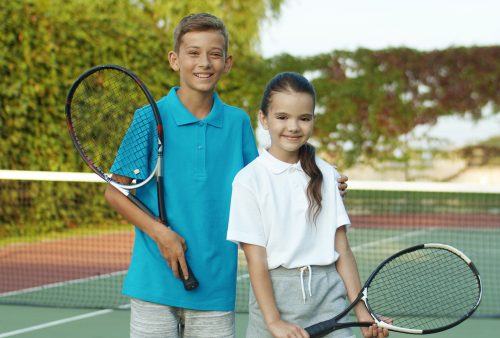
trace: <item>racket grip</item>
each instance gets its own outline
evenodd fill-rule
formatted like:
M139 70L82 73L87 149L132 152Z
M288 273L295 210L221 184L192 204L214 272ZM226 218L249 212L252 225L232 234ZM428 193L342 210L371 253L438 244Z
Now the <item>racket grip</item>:
M190 291L196 289L199 285L199 283L192 271L189 265L186 260L187 269L188 267L188 272L189 276L187 280L183 278L183 272L179 262L178 267L180 274L182 277L181 279L184 285L184 287L186 291Z
M334 329L335 328L335 324L337 323L335 319L329 319L331 320L324 321L305 328L305 330L310 336L310 338L317 338L322 337L329 333L331 333Z

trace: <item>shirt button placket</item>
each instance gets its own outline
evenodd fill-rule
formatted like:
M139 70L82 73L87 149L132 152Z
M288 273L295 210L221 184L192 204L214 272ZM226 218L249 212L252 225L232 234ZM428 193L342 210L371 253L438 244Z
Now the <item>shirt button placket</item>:
M201 176L205 176L206 174L206 132L207 124L202 121L197 122L198 127L197 136L197 141L196 145L197 151L196 158L197 156L196 166L197 166L196 170L197 174Z

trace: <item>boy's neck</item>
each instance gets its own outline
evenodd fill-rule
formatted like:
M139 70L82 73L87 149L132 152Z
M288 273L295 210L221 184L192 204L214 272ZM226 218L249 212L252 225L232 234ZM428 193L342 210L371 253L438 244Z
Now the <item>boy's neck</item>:
M213 105L213 92L204 93L192 91L189 92L181 87L177 91L177 95L179 99L192 115L193 114L196 118L201 119L207 117L211 110Z

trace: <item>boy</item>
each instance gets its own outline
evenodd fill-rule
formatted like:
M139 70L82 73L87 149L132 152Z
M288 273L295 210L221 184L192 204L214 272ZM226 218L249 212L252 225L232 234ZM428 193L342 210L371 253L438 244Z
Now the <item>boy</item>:
M231 69L232 57L228 55L228 36L225 25L217 18L205 12L184 17L174 32L174 50L169 53L169 63L174 71L179 72L180 86L171 89L168 95L157 101L165 131L164 168L166 202L169 228L143 213L110 185L106 189L105 195L109 204L136 227L136 237L130 267L124 283L123 293L131 297L131 337L179 337L181 325L187 337L234 337L234 311L236 288L237 246L226 240L232 181L237 172L258 155L252 128L248 116L243 110L224 104L214 91L220 77ZM155 184L149 184L137 190L137 195L147 206L155 208L157 203ZM187 278L186 260L201 284L194 291L185 291L179 278ZM185 274L181 277L177 264Z

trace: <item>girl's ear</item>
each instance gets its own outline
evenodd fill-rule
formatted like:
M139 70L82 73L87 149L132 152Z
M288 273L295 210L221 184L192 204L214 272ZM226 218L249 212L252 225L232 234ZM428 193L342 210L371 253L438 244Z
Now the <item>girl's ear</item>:
M168 54L168 59L170 66L174 71L178 71L179 70L178 57L176 53L177 52L171 51Z
M265 130L268 130L268 122L267 117L263 112L262 110L259 110L258 117L260 122L262 126Z

